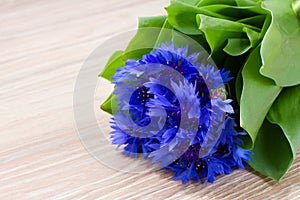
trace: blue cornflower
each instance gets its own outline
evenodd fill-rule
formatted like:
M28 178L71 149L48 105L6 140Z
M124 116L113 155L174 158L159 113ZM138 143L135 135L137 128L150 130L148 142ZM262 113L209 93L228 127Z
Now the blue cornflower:
M192 179L205 182L213 182L217 175L230 173L232 169L239 168L243 169L250 157L251 152L241 148L243 142L238 136L246 133L236 132L234 120L227 115L234 112L230 104L232 100L226 98L226 91L223 85L232 79L229 75L229 71L217 70L211 65L201 65L198 61L198 53L188 54L188 46L177 48L172 42L168 45L162 44L149 53L144 55L140 60L128 60L124 67L118 69L117 73L113 76L119 109L112 120L112 130L111 135L112 143L120 146L125 145L124 154L131 156L137 156L141 152L145 158L151 157L153 162L158 162L167 169L174 171L174 180L182 180L182 184Z
M213 182L215 177L221 174L229 174L233 168L234 169L239 168L244 169L245 165L247 165L246 161L250 160L249 155L253 153L251 151L242 149L239 145L244 145L241 139L236 136L246 134L242 132L237 132L234 130L235 124L233 118L228 117L225 121L221 135L214 147L213 153L200 159L198 155L202 144L195 144L190 147L180 158L166 168L175 172L174 176L176 180L188 171L193 170L193 173L189 174L197 173L203 182ZM194 178L198 181L200 181L199 179L192 176L182 179L181 177L183 183Z

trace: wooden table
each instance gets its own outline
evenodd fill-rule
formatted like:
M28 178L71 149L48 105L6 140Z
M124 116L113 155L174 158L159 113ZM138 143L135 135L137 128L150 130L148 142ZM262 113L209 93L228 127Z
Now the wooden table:
M231 175L219 177L214 184L200 184L191 182L183 186L180 181L172 181L171 173L161 170L154 170L141 174L124 173L110 168L98 161L86 151L81 142L74 123L73 104L73 93L77 75L85 60L95 48L116 33L134 29L137 24L137 16L147 16L165 14L163 7L169 3L165 0L153 0L149 1L137 0L122 1L118 0L75 0L71 1L63 0L57 1L43 0L39 1L25 0L3 0L0 4L0 71L1 75L0 84L0 110L1 116L0 127L1 131L0 148L0 199L152 199L300 199L300 159L299 155L290 171L279 184L254 172L248 171L235 171ZM107 134L109 130L109 116L98 110L96 116L101 127ZM96 96L96 108L103 101L106 93ZM103 87L109 88L107 84Z

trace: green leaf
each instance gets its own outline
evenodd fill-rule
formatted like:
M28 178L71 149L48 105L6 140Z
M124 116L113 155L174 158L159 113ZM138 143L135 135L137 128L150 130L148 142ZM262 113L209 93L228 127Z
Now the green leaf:
M229 5L236 6L236 0L202 0L197 4L198 7L202 6L213 5L223 4L221 5Z
M260 46L258 46L250 55L245 64L242 71L243 83L243 88L240 103L240 123L241 127L245 129L249 134L253 142L255 141L258 132L271 106L282 89L281 87L275 85L273 81L263 76L259 73L259 69L262 65L260 55Z
M165 8L168 14L168 20L171 25L178 30L183 33L189 35L201 35L202 33L198 28L198 26L196 20L196 15L199 14L204 14L208 16L219 17L217 18L233 19L217 13L213 12L203 9L206 7L198 7L179 0L175 0L170 3L172 4Z
M294 159L295 159L297 151L300 145L300 106L300 86L293 86L295 87L284 88L273 104L268 113L267 118L258 133L253 150L254 154L250 163L251 166L256 170L278 181L281 179L291 166Z
M157 46L164 42L167 43L169 43L172 39L173 35L171 34L170 34L173 30L173 26L169 23L167 19L166 19L158 36L157 37L155 44L155 46Z
M125 51L117 51L111 56L106 65L104 69L99 75L105 78L110 81L112 81L112 77L116 72L117 69L125 65L126 60L131 59L137 60L142 58L141 57L145 54L149 53L157 43L160 37L160 42L165 41L170 41L168 34L169 32L159 28L171 29L172 27L167 21L166 16L156 16L154 17L147 17L139 18L139 28L135 36L131 40L128 45ZM111 94L101 106L101 109L111 114L113 109L117 107L117 103L115 99L115 95Z
M240 103L242 93L243 85L243 81L242 72L243 68L241 68L236 77L235 86L236 94L236 98L239 105Z
M300 19L300 0L293 0L292 7L295 13L298 18L299 21Z
M116 74L116 69L125 65L126 60L131 59L139 59L145 54L151 51L156 41L157 37L160 33L160 29L164 24L166 20L166 16L157 16L153 17L147 17L139 18L139 28L135 36L131 40L128 45L125 51L116 51L109 59L103 71L98 75L112 82L112 75ZM146 28L147 27L159 27L157 28Z
M120 51L117 51L113 54L112 54L103 70L99 75L100 76L108 80L108 81L112 81L112 76L116 73L116 69L122 66L124 66L125 62L125 60L123 58L124 51L118 50Z
M245 27L243 28L243 32L245 32L246 33L248 38L250 42L250 47L256 47L259 43L261 39L260 34L260 32L258 32L252 29Z
M269 121L276 124L280 126L289 142L295 158L298 149L300 145L300 86L293 86L295 87L285 88L283 90L272 106L269 112L267 117Z
M263 7L271 12L272 16L272 22L262 42L261 54L263 62L263 65L260 71L261 74L274 80L278 86L292 86L300 84L300 76L299 78L300 70L300 25L296 15L292 7L292 0L264 0L262 4Z
M234 56L238 56L243 54L247 52L250 48L258 46L259 41L263 38L260 32L261 30L251 25L218 18L203 15L199 14L201 15L197 15L197 21L199 24L199 29L204 32L207 40L210 45L213 53L222 49L230 55Z
M214 5L208 5L200 8L205 11L209 14L209 13L213 13L212 17L218 17L217 14L220 16L225 16L224 19L229 19L233 21L238 21L236 20L252 17L257 15L261 15L266 14L266 11L258 4L250 6L240 6L224 5L212 4ZM198 14L203 14L207 15L207 14L203 12Z
M154 17L143 17L139 18L139 23L137 32L133 38L132 38L127 47L125 51L124 59L126 60L128 59L132 59L136 60L141 59L143 55L148 53L152 50L156 43L157 39L161 32L161 28L165 25L167 17L165 16L156 16Z
M199 14L201 15L197 15L197 20L199 23L199 29L204 32L207 40L210 46L213 53L222 49L230 55L234 56L238 56L243 54L247 52L251 48L256 46L260 39L260 33L252 29L253 27L244 24L231 21L223 19L216 18L203 15Z
M234 56L236 56L241 55L245 53L251 48L250 43L248 39L238 38L229 38L228 41L227 45L225 46L223 50L228 54Z
M168 16L153 16L149 17L140 17L139 20L138 24L138 28L157 27L162 27L164 24L167 17Z
M256 47L258 44L260 40L260 33L253 30L249 28L244 27L243 30L243 32L245 32L247 36L247 39L241 38L228 38L227 41L228 41L226 46L223 49L226 53L232 56L238 56L243 54L250 50L252 47Z
M203 1L204 0L176 0L177 2L181 2L187 4L195 6ZM175 2L173 1L175 0L171 0L171 3Z
M237 21L235 22L237 22L250 25L253 26L254 26L261 29L262 28L266 18L266 16L262 14L261 15L257 15L246 18L240 19Z
M259 133L254 144L252 159L249 163L252 168L267 176L272 178L275 180L279 181L282 177L287 171L291 165L293 160L293 157L289 142L278 125L272 124L267 120L265 120L262 126L259 131Z
M246 6L257 5L257 1L259 0L235 0L238 6Z
M110 94L110 95L101 106L101 109L106 112L110 114L113 114L113 111L116 111L118 108L118 103L116 102L116 98L117 96L113 94Z
M144 55L146 51L150 52L152 50L156 43L158 37L160 33L161 29L164 25L167 18L166 16L157 16L153 17L143 17L139 18L139 22L138 29L136 35L132 38L127 47L125 51L125 52L129 52L143 49L140 54L139 58L141 58L143 54ZM138 59L137 57L133 59Z
M200 12L198 8L192 5L185 4L184 2L176 1L172 1L170 6L166 7L166 10L168 14L168 20L171 25L181 32L190 35L196 35L203 34L198 29L195 16L196 16L196 14Z
M213 53L222 49L226 46L227 40L229 38L234 37L232 38L237 38L241 37L241 33L243 29L243 25L242 24L223 19L221 19L204 15L200 14L198 15L197 16L197 20L200 24L199 29L204 32L206 38L208 43L209 43L211 50L212 54Z

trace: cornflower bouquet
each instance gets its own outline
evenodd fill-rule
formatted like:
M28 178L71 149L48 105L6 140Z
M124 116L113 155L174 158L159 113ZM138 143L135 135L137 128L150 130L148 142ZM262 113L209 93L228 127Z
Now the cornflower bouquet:
M111 126L113 130L111 134L111 143L122 149L124 154L131 157L143 157L151 160L160 167L174 172L174 180L181 180L183 184L190 180L202 182L213 182L218 175L231 173L235 169L242 169L249 167L277 181L281 179L291 166L300 143L300 1L284 0L172 0L166 8L167 16L140 17L137 32L125 50L118 50L110 58L100 76L114 83L114 91L100 108L112 115Z

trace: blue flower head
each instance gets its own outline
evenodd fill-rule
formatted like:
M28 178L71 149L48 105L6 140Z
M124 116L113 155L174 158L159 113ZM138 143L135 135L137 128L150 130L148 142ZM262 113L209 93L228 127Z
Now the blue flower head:
M241 148L243 142L238 136L245 134L235 131L236 125L233 118L228 115L233 113L233 109L230 104L231 100L226 98L226 91L223 84L233 79L229 76L229 71L219 70L209 64L201 64L198 60L199 53L189 54L189 46L177 47L171 41L170 44L162 44L138 60L128 60L124 67L118 69L113 77L119 110L115 113L111 123L113 130L111 134L112 143L118 146L124 145L124 154L135 157L142 153L145 158L152 158L152 162L157 162L166 169L174 171L174 180L182 180L182 184L192 179L204 182L213 182L216 176L223 174L228 174L234 169L239 168L243 169L250 157L251 152Z

